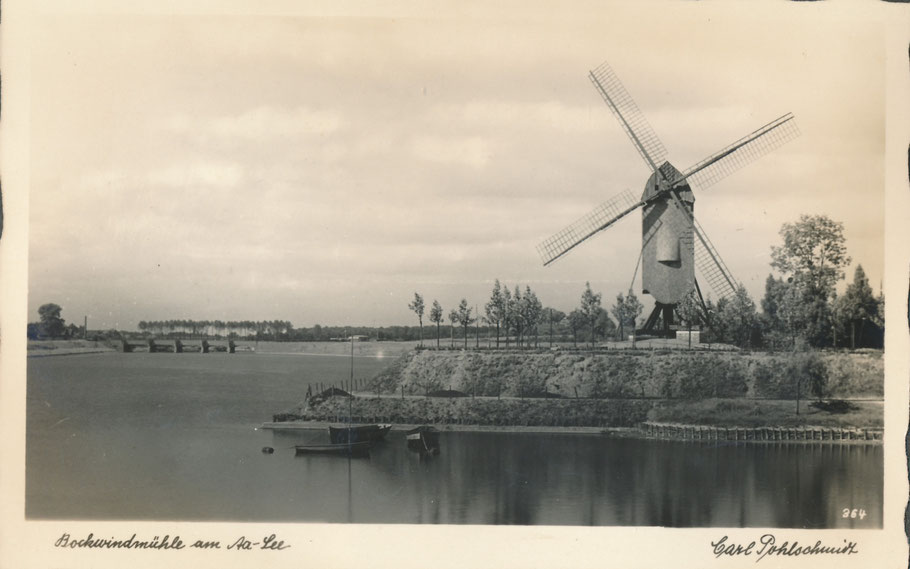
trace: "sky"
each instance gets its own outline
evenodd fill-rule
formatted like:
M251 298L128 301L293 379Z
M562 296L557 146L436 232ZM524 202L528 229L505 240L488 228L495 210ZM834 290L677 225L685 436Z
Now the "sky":
M135 329L140 320L191 319L251 320L282 319L301 326L417 324L407 305L416 292L450 310L463 298L482 309L496 278L509 286L530 286L545 305L567 311L577 306L587 281L609 304L631 285L641 245L641 215L635 212L546 268L537 256L536 245L623 189L641 193L649 171L587 78L588 70L607 60L665 145L674 166L684 169L786 112L794 113L802 136L706 189L695 189L695 215L732 272L759 303L781 226L805 214L823 214L843 223L851 262L847 282L860 262L877 292L883 275L884 195L884 39L878 22L798 3L774 11L752 3L735 10L717 4L652 2L641 5L594 4L572 11L427 10L418 14L265 16L167 15L50 15L34 20L31 70L29 320L47 301L60 304L65 320L97 328Z

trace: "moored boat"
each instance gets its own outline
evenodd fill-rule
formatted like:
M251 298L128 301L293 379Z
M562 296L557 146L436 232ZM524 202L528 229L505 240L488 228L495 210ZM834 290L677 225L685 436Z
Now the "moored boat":
M372 424L368 425L354 425L339 427L329 426L330 439L332 443L342 443L375 442L382 441L391 428L392 424Z
M335 455L353 457L365 457L369 456L370 449L373 444L369 441L358 442L337 444L308 445L295 445L296 455L319 454Z
M433 427L424 425L407 431L406 436L407 446L409 450L423 454L438 454L440 449L439 440L439 431Z

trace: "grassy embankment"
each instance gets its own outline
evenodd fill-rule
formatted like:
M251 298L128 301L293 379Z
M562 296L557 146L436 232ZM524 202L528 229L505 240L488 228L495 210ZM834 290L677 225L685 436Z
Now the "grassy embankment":
M66 355L85 354L117 351L113 342L107 341L98 341L74 339L75 340L29 340L27 344L27 357Z
M351 416L356 420L444 424L627 427L646 421L716 426L757 427L761 426L882 427L883 366L881 352L813 354L615 350L600 353L533 351L425 351L408 352L371 380L372 392L353 397L318 398L290 411L280 418L325 421ZM810 407L809 385L820 380L825 384L825 399L852 399L837 410ZM477 397L441 398L423 396L438 390L457 390ZM796 414L797 383L801 394L800 414Z

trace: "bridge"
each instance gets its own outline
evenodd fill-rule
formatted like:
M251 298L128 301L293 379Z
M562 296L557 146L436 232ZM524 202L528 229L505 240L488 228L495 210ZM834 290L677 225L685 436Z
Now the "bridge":
M184 353L188 352L201 353L224 352L232 354L239 350L244 351L252 351L252 347L244 346L238 346L233 340L221 341L198 340L194 341L149 339L144 342L131 342L121 338L120 343L120 351L124 353L130 353L139 351L153 353Z

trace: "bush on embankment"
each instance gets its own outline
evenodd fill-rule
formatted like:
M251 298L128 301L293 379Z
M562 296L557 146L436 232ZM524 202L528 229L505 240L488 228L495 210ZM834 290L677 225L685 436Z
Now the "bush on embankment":
M418 395L440 390L456 390L481 396L525 396L556 394L567 397L614 398L642 397L684 399L752 397L794 398L798 384L803 398L812 394L825 397L882 397L884 375L881 353L833 353L818 352L796 353L724 353L615 350L593 354L567 351L440 351L422 350L406 353L374 378L374 384L386 393Z
M299 411L294 414L275 418L285 420L299 419L331 422L351 419L355 422L386 422L408 424L454 424L500 426L563 426L632 427L645 420L654 402L641 400L551 399L436 398L415 397L353 398L337 397Z

